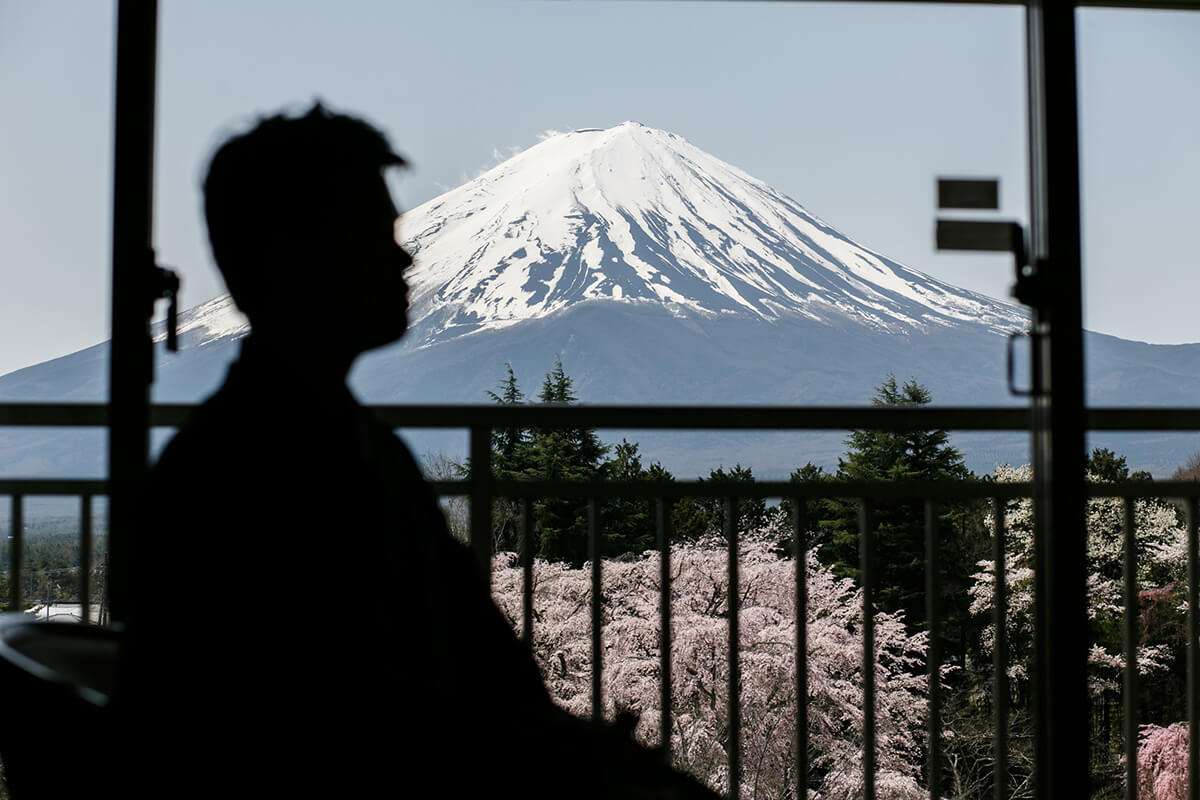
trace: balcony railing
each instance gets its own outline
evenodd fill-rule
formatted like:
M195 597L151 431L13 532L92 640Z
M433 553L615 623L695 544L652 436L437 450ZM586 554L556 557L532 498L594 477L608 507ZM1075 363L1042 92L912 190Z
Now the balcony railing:
M936 585L938 546L937 504L971 500L991 502L995 570L993 612L998 640L993 648L995 796L1007 796L1009 714L1007 674L1004 514L1007 501L1033 496L1032 484L977 481L900 482L540 481L495 481L490 467L492 430L508 428L586 428L706 431L913 430L1029 431L1030 410L1018 408L878 408L495 406L378 406L374 411L393 428L457 428L469 430L472 478L431 483L437 495L469 498L472 553L490 570L492 502L499 497L517 502L522 511L519 532L519 559L524 574L521 637L530 645L534 630L532 501L548 497L587 497L591 598L592 716L601 718L604 665L601 626L603 562L597 501L610 497L641 498L655 504L660 576L660 743L669 764L672 723L671 672L672 641L670 504L681 498L720 498L724 505L723 531L728 550L728 595L734 612L738 595L738 503L746 499L775 498L791 500L795 567L795 691L798 698L793 750L797 798L805 797L808 782L807 597L804 549L809 526L805 500L855 497L859 504L859 542L862 583L862 660L871 667L863 671L863 748L864 798L875 798L874 578L877 566L873 549L871 505L885 501L906 500L924 502L927 618L930 630L940 630L942 618ZM1136 666L1138 662L1135 499L1174 498L1186 507L1187 565L1187 715L1191 731L1200 713L1200 668L1196 658L1200 635L1200 574L1198 570L1200 481L1129 481L1090 485L1091 497L1119 498L1124 503L1124 688L1122 698L1127 796L1135 797L1137 782ZM23 609L22 568L24 501L30 496L71 495L80 497L80 595L84 619L88 619L90 557L93 537L92 498L106 494L105 480L2 479L0 493L11 499L10 583L12 609ZM1199 409L1091 409L1086 423L1092 431L1200 430ZM108 420L104 405L0 405L0 426L103 426ZM728 766L730 797L738 797L741 769L739 614L730 612L728 628ZM929 787L942 786L942 717L940 637L931 636L927 658L929 703L926 777ZM153 425L173 428L184 422L192 407L172 404L152 409ZM1200 737L1191 737L1190 782L1195 787ZM1065 629L1049 635L1083 636L1086 632ZM1051 740L1046 757L1055 756Z

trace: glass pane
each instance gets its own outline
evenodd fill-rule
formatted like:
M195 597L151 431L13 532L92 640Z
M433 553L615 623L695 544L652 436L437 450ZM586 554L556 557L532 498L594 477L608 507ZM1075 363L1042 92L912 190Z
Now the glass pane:
M38 4L4 3L0 8L0 102L5 110L5 124L0 127L0 254L0 374L0 400L104 400L108 373L101 360L77 358L72 381L24 380L7 373L98 344L108 337L110 257L114 10L110 1L85 4L64 15L62 9Z
M1078 13L1085 326L1096 333L1088 339L1089 403L1107 406L1193 406L1200 395L1200 378L1194 366L1200 356L1200 334L1189 285L1196 271L1192 231L1200 206L1195 187L1200 184L1200 157L1194 145L1200 135L1200 90L1193 79L1200 67L1200 14L1086 8ZM1132 465L1166 478L1200 448L1198 437L1167 434L1093 435L1092 443L1127 453Z
M315 100L368 117L383 128L414 167L395 176L403 239L415 240L430 217L427 203L520 153L538 159L560 136L599 140L627 120L644 125L629 141L694 148L706 155L705 171L724 163L768 185L811 213L808 245L786 230L783 238L809 254L802 276L744 277L722 290L701 253L725 231L749 252L720 270L755 269L755 257L784 263L801 255L773 253L769 241L785 227L777 218L736 227L742 194L727 202L694 178L685 188L707 193L686 222L714 241L691 247L686 225L675 221L666 238L693 252L687 267L660 280L637 276L641 237L655 238L651 223L621 240L619 208L672 212L678 191L590 206L598 250L612 245L621 262L588 263L595 279L578 275L579 294L548 286L554 255L514 267L508 297L488 273L530 242L470 265L473 273L442 289L479 247L498 252L509 233L455 245L453 236L419 238L413 280L414 329L397 348L364 358L353 376L359 395L371 402L487 402L512 362L522 392L533 398L559 355L580 400L595 403L867 404L888 372L926 384L937 404L1011 404L1003 374L1004 333L1023 324L1021 312L1007 306L954 305L970 336L946 337L941 292L960 297L958 287L1005 299L1013 268L1008 257L934 251L935 177L976 174L1001 179L1001 207L987 218L1020 220L1025 216L1023 22L1019 9L782 4L392 4L334 9L316 5L297 16L292 6L227 4L164 7L156 234L162 257L185 274L184 308L221 294L198 208L197 185L213 148L230 132L247 128L258 113L305 110ZM800 452L832 467L844 449L844 433L785 440L710 437L700 451L679 436L636 435L682 474L698 474L755 450L762 474L787 475ZM542 200L526 193L506 206L504 228L527 213L549 227L537 233L547 251L567 252L560 235L571 226L571 190L565 177L526 180L547 190ZM223 377L215 340L204 359L163 359L156 398L190 400ZM972 466L989 471L998 460L1024 461L1024 437L993 437L972 450ZM217 339L242 323L215 313L185 324L185 345ZM478 327L463 297L482 291L487 335L454 337ZM461 435L414 439L418 450L464 450ZM641 176L631 161L603 191L616 197ZM297 310L298 325L319 324L319 310ZM581 58L580 37L605 45ZM824 224L846 236L825 242ZM969 374L943 367L967 361ZM935 285L900 264L947 283ZM874 255L893 260L877 271Z
M111 1L74 6L67 14L60 5L0 3L0 102L6 120L0 129L0 309L0 402L102 402L107 399L109 315L114 11ZM105 436L100 430L56 429L0 428L0 477L101 477L105 470Z

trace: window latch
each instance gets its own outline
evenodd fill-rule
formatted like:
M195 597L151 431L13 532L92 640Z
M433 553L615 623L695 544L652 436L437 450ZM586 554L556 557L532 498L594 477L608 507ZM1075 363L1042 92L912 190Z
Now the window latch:
M1015 278L1010 294L1019 302L1041 313L1048 307L1048 301L1041 259L1031 264L1028 258L1024 231L1019 223L1009 220L976 220L939 217L936 221L936 246L938 250L954 250L1010 253L1013 257ZM999 179L939 178L937 182L938 209L999 210ZM1039 393L1036 367L1032 386L1027 389L1019 389L1015 383L1014 350L1017 338L1032 337L1036 349L1036 333L1019 331L1009 337L1007 349L1007 377L1010 392L1017 396L1031 396Z
M161 299L168 300L167 316L165 321L166 335L166 349L171 352L178 352L178 338L177 334L178 320L178 299L181 281L177 273L156 263L153 250L149 252L150 260L150 289L149 293L151 306Z

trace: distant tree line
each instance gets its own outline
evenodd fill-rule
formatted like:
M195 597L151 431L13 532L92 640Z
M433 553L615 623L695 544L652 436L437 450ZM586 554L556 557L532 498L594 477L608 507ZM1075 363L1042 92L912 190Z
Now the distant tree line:
M47 523L31 526L24 538L24 551L22 559L23 595L27 603L51 601L79 602L80 533L57 519L51 528ZM0 611L8 610L11 593L9 577L11 570L11 538L0 550ZM98 602L103 586L103 569L93 566L91 582L93 601ZM94 554L106 549L106 536L98 535L94 543Z

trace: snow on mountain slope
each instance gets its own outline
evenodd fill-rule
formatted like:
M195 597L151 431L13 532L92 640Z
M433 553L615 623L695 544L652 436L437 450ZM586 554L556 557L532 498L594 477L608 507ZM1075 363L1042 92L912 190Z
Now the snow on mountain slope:
M770 321L790 314L827 322L849 319L883 331L895 332L969 324L1004 332L1023 325L1023 313L1016 307L948 285L861 247L770 186L711 156L673 134L629 122L607 129L586 129L552 136L465 184L406 213L398 224L400 238L414 254L412 309L417 335L429 342L545 316L582 301L654 302L684 313L748 315Z
M229 294L224 294L179 314L177 332L181 338L186 338L190 346L202 346L218 339L233 336L241 336L249 331L249 322L237 308ZM165 339L165 330L160 323L156 328L154 340Z

